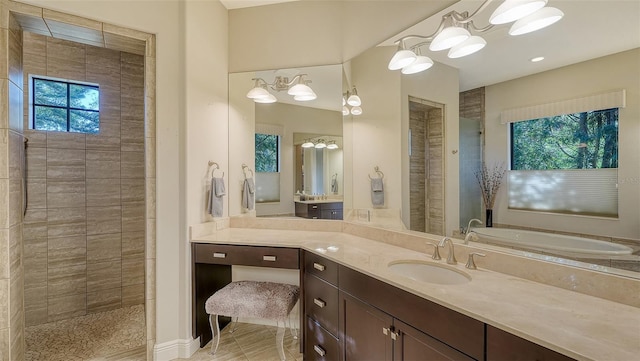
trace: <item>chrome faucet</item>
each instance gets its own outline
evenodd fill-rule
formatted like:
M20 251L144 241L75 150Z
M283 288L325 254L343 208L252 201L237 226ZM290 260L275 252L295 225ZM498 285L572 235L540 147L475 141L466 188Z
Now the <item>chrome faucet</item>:
M467 232L467 233L464 239L464 244L467 245L468 245L470 239L471 241L477 242L479 238L476 232L470 231L472 232Z
M473 218L469 221L466 230L465 228L463 234L470 232L470 228L473 222L476 222L480 224L484 223L482 221L482 220Z
M448 252L447 261L446 259L447 264L457 264L457 261L455 257L454 249L454 245L452 239L448 237L445 237L439 242L438 247L445 247L448 241L449 246L448 248Z

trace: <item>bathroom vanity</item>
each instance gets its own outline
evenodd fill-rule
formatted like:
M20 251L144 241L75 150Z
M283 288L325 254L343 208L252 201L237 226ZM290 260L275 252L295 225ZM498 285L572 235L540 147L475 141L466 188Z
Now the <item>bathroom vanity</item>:
M365 360L384 355L385 360L433 359L471 360L572 360L633 359L640 350L637 334L640 329L640 315L638 308L483 269L468 270L460 263L451 267L470 276L470 282L453 285L432 284L407 278L390 271L389 265L402 260L415 260L426 263L441 265L446 262L431 260L430 255L339 231L348 224L328 221L315 221L311 227L307 221L300 220L297 230L254 228L227 228L192 238L194 254L194 324L202 324L197 315L204 310L197 303L210 289L201 285L216 270L203 268L208 262L239 263L261 266L266 264L260 257L279 251L299 256L301 295L300 303L302 338L301 342L306 360ZM465 246L456 244L459 260L467 260ZM227 253L226 261L222 261L214 253ZM253 253L259 255L257 259L247 261L241 257L251 258ZM194 326L194 338L201 335ZM297 267L294 261L284 267ZM277 264L268 260L267 268Z
M295 216L310 219L320 219L343 220L343 201L327 200L321 200L303 201L295 200Z

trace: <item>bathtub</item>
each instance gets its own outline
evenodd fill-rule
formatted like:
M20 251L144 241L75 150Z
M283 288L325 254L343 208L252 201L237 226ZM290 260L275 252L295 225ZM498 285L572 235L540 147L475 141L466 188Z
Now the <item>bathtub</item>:
M489 243L525 249L529 249L557 255L579 258L608 258L614 256L627 256L633 254L633 249L624 245L609 242L586 238L556 234L514 229L500 228L471 228L471 231L477 234L480 240Z

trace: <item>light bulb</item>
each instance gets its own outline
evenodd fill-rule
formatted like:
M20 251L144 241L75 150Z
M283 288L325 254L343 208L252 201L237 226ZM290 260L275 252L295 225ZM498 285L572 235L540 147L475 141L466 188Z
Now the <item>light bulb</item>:
M397 70L402 68L412 63L416 59L416 55L412 50L399 49L394 55L390 61L388 65L388 70Z
M517 21L512 25L509 31L509 35L520 35L532 32L548 26L560 20L565 15L562 11L556 8L550 7L545 7Z
M252 99L257 103L273 103L277 101L277 99L274 95L270 94L266 97Z
M430 44L429 49L433 51L438 51L448 49L464 41L471 36L468 30L461 27L452 26L443 29L434 39Z
M352 114L357 116L362 114L362 108L359 106L354 106L351 110L351 112Z
M408 65L403 68L401 72L404 74L414 74L428 69L432 67L434 63L429 57L420 55L413 63Z
M346 116L350 114L350 113L349 109L345 106L343 106L342 111L343 116Z
M480 50L485 47L487 43L482 37L476 36L471 36L466 40L459 44L451 48L448 54L448 58L458 58L466 56L474 53Z
M490 23L495 25L504 24L518 20L537 11L545 6L548 0L506 0L491 14L489 21Z

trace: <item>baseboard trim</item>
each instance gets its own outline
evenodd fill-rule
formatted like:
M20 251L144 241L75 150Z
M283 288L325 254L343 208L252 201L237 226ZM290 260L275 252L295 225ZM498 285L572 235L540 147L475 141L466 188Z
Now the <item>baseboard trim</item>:
M199 348L200 340L199 342L199 337L195 339L186 339L170 341L160 344L156 344L154 347L154 361L169 361L178 358L190 358Z

